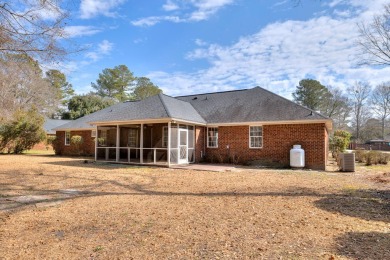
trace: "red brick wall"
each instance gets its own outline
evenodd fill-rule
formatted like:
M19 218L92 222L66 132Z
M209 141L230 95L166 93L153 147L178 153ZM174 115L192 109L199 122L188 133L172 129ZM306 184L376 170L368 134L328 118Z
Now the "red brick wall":
M196 162L200 162L202 159L202 155L204 155L205 151L205 146L206 148L205 141L205 127L197 126L195 128L195 160Z
M306 168L325 170L328 149L327 144L328 135L324 124L287 124L283 125L263 125L263 148L258 149L254 148L249 148L249 126L224 126L218 127L218 148L206 148L207 156L216 158L221 157L225 158L229 155L233 155L238 156L240 162L245 162L255 160L269 160L280 163L285 165L289 165L289 154L290 150L294 144L300 144L305 151L305 164Z
M81 145L80 146L80 155L91 156L93 156L95 152L95 138L91 138L91 130L86 130L84 131L70 131L71 137L75 135L77 135L82 136L83 140L83 144ZM65 145L65 131L57 131L56 134L57 139L56 142L56 154L61 155L78 155L76 148L73 144L67 145Z

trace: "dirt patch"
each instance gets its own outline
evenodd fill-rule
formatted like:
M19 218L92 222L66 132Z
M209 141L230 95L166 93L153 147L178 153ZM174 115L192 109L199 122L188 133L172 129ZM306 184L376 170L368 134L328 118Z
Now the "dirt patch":
M377 169L368 167L360 168L354 173L278 170L241 169L237 172L215 172L86 163L82 159L48 156L14 156L2 155L0 161L0 259L195 259L332 259L390 259L390 202L389 183L375 181L373 177L390 171L390 167L379 173Z

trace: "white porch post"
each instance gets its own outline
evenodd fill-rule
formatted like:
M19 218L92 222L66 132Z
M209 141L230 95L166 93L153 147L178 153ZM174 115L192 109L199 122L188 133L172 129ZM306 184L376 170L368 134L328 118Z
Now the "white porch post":
M95 140L95 161L97 161L97 154L98 140L98 126L96 125L95 129L96 133Z
M120 128L118 124L117 126L116 141L116 162L119 162L119 154L120 138Z
M141 138L140 143L140 162L142 165L143 161L143 128L144 124L142 123L141 122L141 127L140 140Z
M167 148L167 158L168 166L169 168L171 163L170 160L171 162L170 158L171 142L171 122L168 122L168 138L167 143L168 141Z

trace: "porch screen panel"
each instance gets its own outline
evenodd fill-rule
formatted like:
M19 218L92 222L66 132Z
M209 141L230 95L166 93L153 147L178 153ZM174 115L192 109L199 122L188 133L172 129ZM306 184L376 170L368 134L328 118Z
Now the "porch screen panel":
M170 162L175 164L178 163L178 128L177 124L171 124L171 128L170 145Z

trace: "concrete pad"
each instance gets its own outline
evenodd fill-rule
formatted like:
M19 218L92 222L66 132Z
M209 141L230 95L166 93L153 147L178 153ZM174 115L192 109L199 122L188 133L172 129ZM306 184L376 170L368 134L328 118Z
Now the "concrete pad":
M187 164L185 165L171 165L170 169L171 168L176 169L198 170L199 171L205 171L222 172L226 172L239 171L241 170L232 165L214 164Z
M28 195L26 196L19 196L15 198L9 198L9 200L10 200L21 203L33 203L41 201L49 200L51 198L50 196L40 195Z

